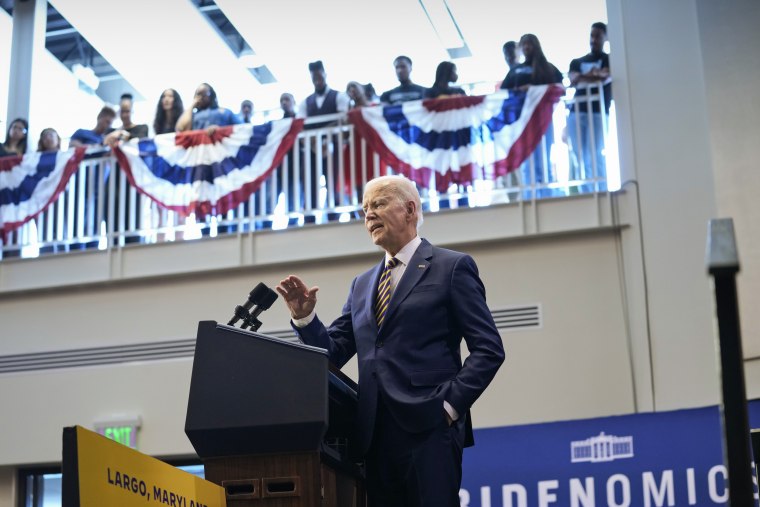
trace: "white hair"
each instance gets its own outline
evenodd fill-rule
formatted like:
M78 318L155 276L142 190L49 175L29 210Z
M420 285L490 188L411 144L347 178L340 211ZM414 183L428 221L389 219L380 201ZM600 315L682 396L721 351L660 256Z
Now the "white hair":
M410 180L403 175L388 175L378 177L368 181L365 187L364 194L366 195L371 188L376 187L386 190L396 197L402 204L411 201L415 203L416 207L416 228L419 229L423 222L423 216L420 196L416 185Z

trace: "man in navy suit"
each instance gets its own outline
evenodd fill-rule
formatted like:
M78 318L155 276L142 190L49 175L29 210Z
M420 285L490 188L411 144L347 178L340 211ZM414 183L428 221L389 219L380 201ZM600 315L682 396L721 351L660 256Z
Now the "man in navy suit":
M372 507L458 507L463 447L474 444L469 409L490 383L504 359L503 345L485 301L485 291L474 261L468 255L435 247L416 234L422 219L420 197L413 183L402 176L385 176L368 182L364 196L365 225L374 243L386 251L383 261L355 278L341 315L327 328L315 315L317 287L310 288L293 274L281 281L277 289L291 312L293 326L305 343L327 349L333 363L341 367L357 353L359 371L358 446L365 457L368 495ZM460 355L460 343L464 338L470 353L463 365Z

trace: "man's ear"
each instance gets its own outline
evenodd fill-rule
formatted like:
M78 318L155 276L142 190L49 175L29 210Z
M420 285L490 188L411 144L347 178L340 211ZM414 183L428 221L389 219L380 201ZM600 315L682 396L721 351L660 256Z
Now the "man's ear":
M406 206L408 215L412 216L416 215L416 203L413 201L408 201Z

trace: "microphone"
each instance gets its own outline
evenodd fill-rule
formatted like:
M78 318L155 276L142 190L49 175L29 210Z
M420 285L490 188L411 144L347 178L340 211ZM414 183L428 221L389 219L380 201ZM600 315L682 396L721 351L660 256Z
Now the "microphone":
M247 301L242 306L240 305L236 306L234 315L227 324L231 326L240 320L245 320L249 315L248 311L255 305L260 304L265 296L269 296L268 292L274 292L263 283L259 283L249 294ZM269 308L274 300L266 307ZM274 293L276 300L277 294Z
M250 313L241 327L241 329L245 329L248 325L252 331L256 331L261 327L262 323L256 318L262 313L270 308L273 303L277 300L279 294L264 285L266 292L262 295L257 303L257 307Z

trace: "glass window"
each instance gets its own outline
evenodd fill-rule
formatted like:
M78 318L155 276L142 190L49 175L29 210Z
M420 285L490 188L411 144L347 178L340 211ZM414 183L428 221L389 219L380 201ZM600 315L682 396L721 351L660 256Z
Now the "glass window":
M19 475L20 479L20 492L24 500L22 504L25 507L61 507L62 503L62 476L60 469L56 470L52 469L44 470L42 469L21 471ZM199 463L190 463L185 461L183 465L177 465L178 468L201 478L205 478L204 469L203 465Z

